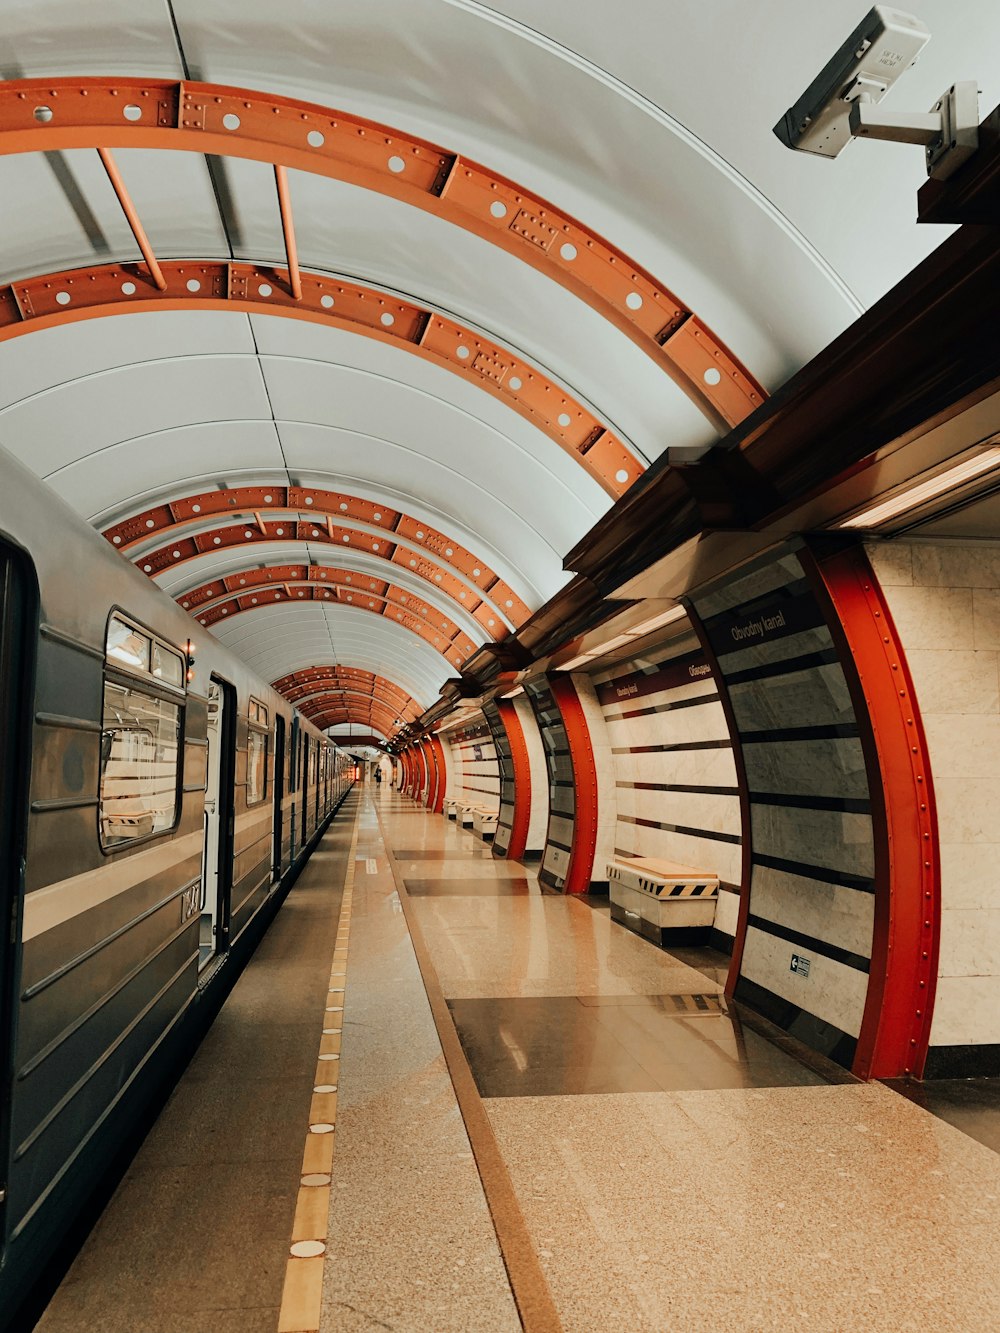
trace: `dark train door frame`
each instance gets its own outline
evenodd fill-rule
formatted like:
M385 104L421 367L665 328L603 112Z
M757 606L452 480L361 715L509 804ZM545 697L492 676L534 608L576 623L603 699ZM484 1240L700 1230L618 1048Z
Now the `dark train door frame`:
M284 717L277 713L275 724L275 738L273 804L272 880L272 884L277 884L281 880L282 866L283 810L285 779L285 739L286 733Z
M208 953L202 956L200 964L206 975L209 964L226 954L229 944L234 850L237 695L234 685L213 673L210 682L210 696L214 687L219 690L220 711L214 756L211 716L209 720L209 748L206 778L206 802L202 902L204 912L210 875L214 870L214 891L211 895L211 946Z
M35 624L36 586L30 564L15 550L0 540L0 926L0 1136L0 1260L5 1250L7 1227L5 1216L10 1156L10 1119L15 1039L15 997L19 981L21 925L31 753L31 681L34 663L34 633L28 629Z

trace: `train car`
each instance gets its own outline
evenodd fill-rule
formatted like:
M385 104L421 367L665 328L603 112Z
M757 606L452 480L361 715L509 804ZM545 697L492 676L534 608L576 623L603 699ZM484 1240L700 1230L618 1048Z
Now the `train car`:
M0 1317L19 1300L102 1174L128 1128L156 1102L203 1032L350 785L353 762L4 451L0 450L0 905L5 925L0 940Z

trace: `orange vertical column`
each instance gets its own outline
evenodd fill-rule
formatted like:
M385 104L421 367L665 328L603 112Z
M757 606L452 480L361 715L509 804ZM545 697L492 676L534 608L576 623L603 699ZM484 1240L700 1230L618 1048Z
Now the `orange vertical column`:
M873 822L882 835L876 838L875 913L869 985L853 1070L860 1078L921 1077L926 1060L937 977L941 913L939 840L928 750L904 653L885 599L862 546L817 559L816 568L835 611L830 624L843 640L842 656L856 667L856 713L870 721L869 747L881 781L870 781Z
M570 751L574 785L574 817L571 853L564 889L565 893L586 893L590 887L596 850L598 819L598 789L595 757L584 712L571 677L567 675L553 675L549 680L550 691L561 715Z
M437 735L429 737L436 779L433 800L429 808L435 813L441 813L446 792L447 780L447 774L443 744Z
M525 853L530 819L532 794L529 756L522 725L512 701L500 699L497 703L498 712L508 740L513 771L514 799L510 834L504 854L510 859L520 859ZM498 852L494 847L494 856Z

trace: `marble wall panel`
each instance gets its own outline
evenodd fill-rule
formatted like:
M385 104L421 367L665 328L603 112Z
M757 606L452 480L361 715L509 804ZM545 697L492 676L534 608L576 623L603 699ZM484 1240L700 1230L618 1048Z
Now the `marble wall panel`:
M821 738L746 744L742 750L749 791L797 795L834 796L867 799L869 794L866 768L860 740L856 738Z
M905 587L913 584L913 572L912 549L909 543L897 541L873 541L865 547L870 560L883 589L890 587Z
M863 957L870 957L874 922L874 895L792 874L769 867L757 866L754 870L751 902L754 915L778 923L793 924L796 930Z
M980 650L1000 650L1000 590L976 588L972 590L973 604L973 646Z
M919 646L911 646L904 641L907 659L922 713L973 714L995 714L1000 711L1000 685L997 652L984 650L954 650L944 647L944 639L941 648L926 648L924 638Z
M1000 543L915 541L870 544L867 548L904 646L926 735L936 800L941 860L942 927L938 990L931 1033L932 1047L1000 1043L1000 818L1000 590Z
M852 876L869 877L874 874L874 846L870 815L755 804L752 809L753 850L755 855L761 854L838 871ZM794 915L784 917L786 924L794 925Z
M974 648L973 588L951 587L923 587L915 584L909 587L898 587L893 590L891 607L893 620L903 643L912 647L939 650L943 647L950 650Z
M741 975L853 1037L859 1036L869 978L866 973L750 927L747 932ZM809 976L803 976L791 970L791 960L794 953L807 955L810 960Z
M829 630L824 626L818 626L787 637L754 644L724 654L724 669L727 675L753 667L778 663L831 648L832 640Z
M514 699L514 708L521 725L528 757L531 787L530 810L526 848L526 852L538 852L544 847L549 807L547 774L544 751L536 719L527 697L523 694Z
M965 909L1000 905L1000 827L998 827L995 841L971 844L946 841L940 843L942 900L949 908Z
M637 782L653 782L668 785L691 785L715 787L735 787L736 781L732 749L728 745L723 748L658 752L616 757L616 770L622 781Z
M995 974L958 977L943 977L938 980L930 1042L931 1046L971 1046L983 1044L996 1044L1000 1039L997 1030L997 1016L1000 1011L1000 976Z
M802 578L801 566L794 552L789 551L753 568L747 572L699 595L698 604L699 615L704 619L749 602L768 593L784 587Z
M740 900L738 895L724 891L719 893L716 905L714 928L727 936L734 938L737 930Z
M994 908L953 909L945 908L942 913L939 977L1000 976L1000 904Z
M961 542L921 541L910 542L914 584L927 587L966 588L1000 588L1000 543L991 541Z
M854 723L854 709L840 665L834 663L826 666L769 677L761 681L739 682L730 686L730 698L740 731L757 731Z

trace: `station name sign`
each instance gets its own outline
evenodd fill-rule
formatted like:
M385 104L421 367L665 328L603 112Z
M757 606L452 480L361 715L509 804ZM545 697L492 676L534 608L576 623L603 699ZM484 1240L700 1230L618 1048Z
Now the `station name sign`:
M631 672L620 676L598 687L598 697L602 705L606 706L656 694L701 680L711 680L712 672L708 662L699 654L672 660L649 672Z

